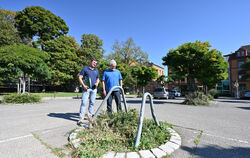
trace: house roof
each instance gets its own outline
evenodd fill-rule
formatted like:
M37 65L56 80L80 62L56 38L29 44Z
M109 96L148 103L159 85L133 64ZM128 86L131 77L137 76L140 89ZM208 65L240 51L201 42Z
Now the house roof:
M237 57L237 52L242 51L242 50L246 51L247 55L246 53L246 56L250 56L250 45L244 45L246 46L241 46L238 50L233 53L231 52L230 54L224 55L224 57L228 57L233 58Z

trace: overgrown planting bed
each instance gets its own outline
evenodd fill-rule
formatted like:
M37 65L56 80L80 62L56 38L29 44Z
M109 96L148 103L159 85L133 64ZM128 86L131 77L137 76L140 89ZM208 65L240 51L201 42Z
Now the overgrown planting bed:
M106 114L100 114L97 119L92 128L87 128L82 131L78 133L77 137L80 138L80 146L76 149L72 148L73 151L72 154L73 157L100 157L106 153L110 151L119 152L129 152L142 150L146 150L150 149L155 148L169 141L170 137L170 133L167 128L170 126L166 123L160 121L160 127L156 125L154 121L145 119L143 123L143 127L142 132L140 144L137 149L134 148L137 131L138 124L139 120L139 116L138 112L134 109L128 111L128 113L122 112L116 113L110 116Z

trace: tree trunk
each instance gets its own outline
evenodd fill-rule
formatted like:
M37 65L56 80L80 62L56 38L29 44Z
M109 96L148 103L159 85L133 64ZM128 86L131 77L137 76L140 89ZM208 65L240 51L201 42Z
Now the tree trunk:
M24 72L23 81L23 90L22 94L25 94L25 87L26 89L25 80L25 74Z
M193 92L197 90L196 88L195 79L189 76L187 78L187 85L188 87L187 88L189 92Z

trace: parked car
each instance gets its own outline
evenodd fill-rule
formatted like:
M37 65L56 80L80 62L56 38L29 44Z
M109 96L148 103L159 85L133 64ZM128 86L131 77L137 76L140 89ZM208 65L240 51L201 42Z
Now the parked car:
M157 88L154 90L153 97L156 98L163 98L170 99L168 98L174 99L175 97L174 93L171 91L170 91L166 88Z
M250 91L243 91L240 96L240 98L250 98Z
M174 93L175 97L180 97L181 95L181 93L179 91L175 90L171 91Z

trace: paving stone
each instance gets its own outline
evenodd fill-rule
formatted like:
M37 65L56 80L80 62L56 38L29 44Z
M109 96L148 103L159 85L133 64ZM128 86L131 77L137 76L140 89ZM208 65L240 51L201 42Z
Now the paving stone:
M114 158L125 158L126 153L117 153Z
M73 141L72 139L72 143L74 147L74 148L78 148L80 145L80 139L74 139Z
M150 150L140 150L139 153L142 158L155 158L155 157Z
M69 140L72 141L74 139L76 139L77 133L73 132L75 133L71 133L69 137Z
M176 144L172 142L167 142L166 144L170 147L174 149L175 150L179 148L179 145Z
M129 158L140 158L140 157L137 152L128 152L126 157Z
M114 152L108 152L107 154L103 155L103 158L114 158L114 157L116 153Z
M171 137L170 142L172 142L178 145L181 145L181 140L174 137Z
M158 148L154 148L150 150L152 151L152 153L158 158L160 158L166 155L166 153L162 150Z
M169 146L170 145L165 144L158 147L169 155L174 152L174 149Z

